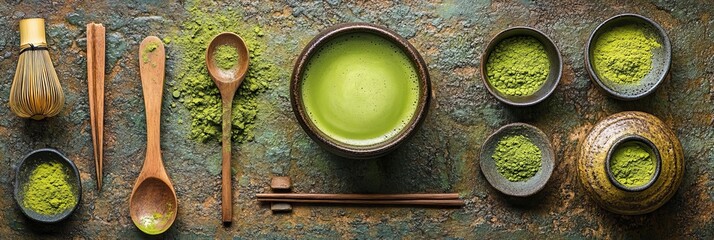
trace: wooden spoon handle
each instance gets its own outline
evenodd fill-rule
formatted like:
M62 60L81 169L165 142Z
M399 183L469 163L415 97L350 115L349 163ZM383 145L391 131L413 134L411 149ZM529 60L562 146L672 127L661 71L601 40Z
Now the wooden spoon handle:
M222 122L222 192L222 219L224 223L228 223L232 222L232 195L231 172L231 158L232 144L231 140L232 132L232 101L234 94L227 94L222 96L222 105L223 109Z
M163 91L165 60L165 50L162 41L157 37L153 36L149 36L142 41L139 52L140 72L146 112L147 147L146 154L146 159L144 163L144 168L149 167L159 167L155 170L163 169L163 163L161 162L160 143L160 126L161 106Z

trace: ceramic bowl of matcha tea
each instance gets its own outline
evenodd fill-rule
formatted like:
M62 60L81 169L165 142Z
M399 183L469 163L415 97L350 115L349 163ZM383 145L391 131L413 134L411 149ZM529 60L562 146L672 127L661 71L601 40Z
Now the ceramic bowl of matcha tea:
M523 123L512 123L502 127L489 136L481 148L480 159L481 170L489 183L496 189L506 195L520 197L526 197L534 194L541 190L547 183L554 169L554 160L555 156L548 137L539 129L531 125Z
M653 92L665 78L670 69L671 61L671 44L664 30L655 22L645 17L634 14L622 14L611 18L600 24L592 33L586 46L585 62L587 70L592 80L611 96L623 100L635 100L648 95Z
M488 91L499 100L507 104L517 106L527 106L536 104L544 100L554 91L562 75L562 59L559 51L551 39L538 30L528 27L513 27L498 33L488 44L481 58L480 68L481 72L481 78Z
M25 215L29 218L36 221L46 223L53 223L58 222L68 217L78 207L81 200L81 183L79 173L74 163L57 150L46 148L33 151L25 156L16 170L14 194L15 201Z
M365 23L348 23L334 26L318 34L305 48L296 61L291 81L291 101L293 110L300 125L315 142L333 153L347 158L362 159L379 157L393 150L405 141L418 127L425 118L430 99L430 80L426 65L419 53L411 44L396 33L383 27Z

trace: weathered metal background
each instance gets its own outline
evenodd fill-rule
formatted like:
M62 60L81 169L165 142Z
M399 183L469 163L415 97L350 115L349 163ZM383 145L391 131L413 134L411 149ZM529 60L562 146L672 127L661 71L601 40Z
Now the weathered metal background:
M233 9L242 13L238 20L263 27L270 57L283 71L273 88L260 96L255 141L234 146L235 223L228 228L220 224L219 143L199 144L187 139L189 124L179 124L176 119L189 119L183 107L169 108L173 100L168 86L164 95L162 142L165 164L174 182L179 199L178 219L164 237L173 238L330 238L527 238L532 235L541 238L615 238L638 236L661 238L676 237L714 239L714 3L708 0L674 1L456 1L272 1L202 2L209 9ZM135 1L25 1L7 0L0 2L0 103L0 197L0 238L42 237L99 239L144 237L129 220L128 197L144 159L145 131L144 109L138 70L138 44L147 35L170 36L180 30L189 3L155 0ZM420 50L429 66L435 98L426 121L414 138L390 155L377 160L359 161L342 159L329 154L312 142L296 123L288 100L288 79L296 55L315 34L332 24L360 20L384 25L399 32ZM623 110L637 110L655 114L671 126L683 144L686 160L686 175L677 195L657 211L641 216L621 216L604 211L586 196L576 179L577 145L597 120ZM633 102L621 102L608 97L585 75L583 49L590 32L607 17L626 12L642 14L660 23L669 34L674 49L671 75L652 96ZM551 37L562 52L564 63L563 78L552 97L534 107L512 108L500 103L484 89L478 68L480 55L487 41L501 29L520 24L538 28ZM515 121L533 123L549 135L556 150L557 164L550 182L540 194L528 199L508 199L490 187L479 170L477 159L481 142L497 127ZM40 147L56 147L79 165L84 186L82 206L68 221L52 226L35 225L26 220L12 201L14 171L23 155ZM51 52L67 97L66 109L57 117L40 122L16 118L6 105L18 52L18 21L24 17L46 17ZM297 192L460 192L468 205L460 209L389 208L334 206L297 206L292 214L275 215L254 200L254 193L266 192L271 176L291 175ZM107 25L107 66L105 188L96 192L88 112L85 55L85 24L93 20ZM168 44L167 84L179 82L170 71L181 59L179 50Z

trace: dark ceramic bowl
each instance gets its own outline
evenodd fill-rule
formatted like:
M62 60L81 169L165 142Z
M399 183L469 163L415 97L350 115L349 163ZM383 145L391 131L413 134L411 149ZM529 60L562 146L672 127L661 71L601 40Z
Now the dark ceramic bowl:
M480 164L481 170L489 183L496 189L506 195L520 197L526 197L534 194L541 190L546 184L551 176L554 168L554 162L555 156L548 137L539 129L531 125L523 123L512 123L502 127L489 136L482 146L480 156ZM511 135L523 135L533 142L541 151L542 162L541 167L535 175L526 181L518 182L511 182L498 172L494 159L492 157L499 141L503 138Z
M33 220L44 223L55 223L64 220L76 210L80 203L82 190L79 172L74 163L58 151L54 149L45 148L36 150L25 156L16 171L14 191L14 196L16 203L20 208L24 215ZM76 197L76 204L61 213L53 215L46 215L38 213L26 207L22 204L24 200L24 194L23 187L27 182L33 170L40 164L52 161L58 162L62 164L67 175L69 184L72 186L72 190Z
M320 145L331 152L340 156L356 159L362 159L375 158L386 154L395 149L413 134L414 130L421 124L426 117L431 95L431 88L430 79L426 64L416 49L406 40L396 33L381 26L365 23L346 23L331 27L318 34L304 49L296 61L290 83L290 97L293 111L300 125L309 136ZM301 94L302 88L303 75L312 56L325 44L337 37L353 33L368 33L376 35L390 41L400 48L411 61L418 75L419 95L415 112L404 128L394 136L378 143L366 146L344 143L330 137L315 126L306 111Z
M599 85L602 89L613 97L622 100L634 100L642 98L654 92L664 79L670 70L671 60L671 46L670 41L666 33L659 24L645 17L635 14L622 14L613 17L600 24L591 34L585 49L585 62L587 71L593 82ZM653 49L652 70L637 84L619 84L609 80L600 75L594 66L593 59L593 54L596 42L603 33L607 32L613 28L631 24L635 24L642 27L647 32L651 34L649 37L653 37L657 42L661 44L661 47Z
M626 191L635 192L642 191L648 188L654 184L659 176L660 172L661 164L661 159L659 151L653 143L649 140L641 136L637 135L627 135L622 137L614 143L608 152L605 167L606 165L606 172L611 183L617 187L621 189ZM650 154L655 157L655 171L651 179L645 184L641 186L633 187L629 187L624 185L617 181L611 169L611 162L614 153L621 145L633 143L640 145L643 149L647 149Z
M543 33L533 28L527 27L513 27L502 31L495 36L488 44L481 58L480 68L482 81L488 91L499 100L504 103L515 106L528 106L536 104L542 101L552 93L560 81L562 73L562 61L560 53L558 49L552 41ZM538 40L544 47L549 59L550 65L549 73L545 83L540 89L533 94L528 96L512 96L501 93L496 88L492 86L489 80L486 65L491 53L502 40L517 36L531 36Z

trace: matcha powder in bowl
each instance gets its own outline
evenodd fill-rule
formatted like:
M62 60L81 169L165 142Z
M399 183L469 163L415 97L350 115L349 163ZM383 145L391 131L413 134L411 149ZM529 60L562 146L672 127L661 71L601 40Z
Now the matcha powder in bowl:
M519 182L526 181L535 175L540 170L542 163L541 158L541 150L529 139L522 135L516 135L512 136L507 136L501 139L497 144L492 157L495 162L497 171L505 178L512 182Z
M593 82L597 84L607 93L620 100L636 100L651 94L668 75L671 63L671 45L664 29L655 22L642 16L634 14L622 14L613 17L600 24L591 34L585 50L586 68Z
M244 80L240 86L233 101L232 130L232 140L239 143L252 140L255 121L258 111L257 95L268 89L271 82L279 78L279 69L263 55L266 48L263 29L259 27L246 25L237 11L222 10L216 12L205 9L201 1L189 1L186 6L189 16L181 25L181 31L176 35L163 41L175 44L178 50L178 58L175 71L178 85L172 89L172 96L185 106L189 113L191 118L189 137L200 142L219 142L221 137L221 129L222 105L219 91L208 74L205 63L205 52L208 44L214 36L222 32L234 32L243 37L247 45L250 56L250 62L248 71ZM243 56L238 56L234 49L229 49L222 54L219 48L218 64L220 68L229 69Z
M550 65L549 59L544 47L536 38L529 36L514 36L503 40L496 46L493 52L488 58L486 66L489 81L494 88L503 94L511 96L528 96L533 94L539 90L545 83L549 73Z

